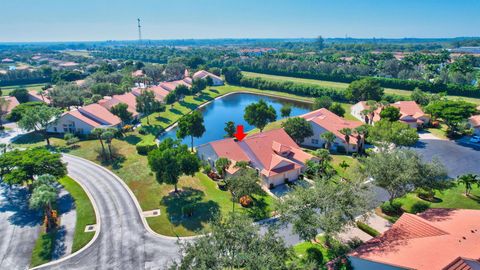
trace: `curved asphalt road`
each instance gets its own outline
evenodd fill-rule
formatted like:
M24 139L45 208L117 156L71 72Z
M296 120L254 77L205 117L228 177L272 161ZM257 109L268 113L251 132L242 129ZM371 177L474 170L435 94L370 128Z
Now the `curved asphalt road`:
M98 214L100 221L100 229L98 237L93 244L78 254L40 268L42 269L164 269L168 263L178 256L178 249L175 238L160 237L148 231L145 227L136 204L127 189L114 174L102 167L80 158L64 154L64 160L67 164L69 175L84 186L91 194L97 207Z

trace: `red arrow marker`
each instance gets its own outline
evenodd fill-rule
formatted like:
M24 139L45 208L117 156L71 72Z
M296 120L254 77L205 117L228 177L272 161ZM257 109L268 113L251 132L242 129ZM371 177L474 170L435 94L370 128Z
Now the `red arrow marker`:
M234 135L235 137L238 141L242 141L244 137L245 138L247 134L244 133L244 129L243 125L237 125L237 129L235 134Z

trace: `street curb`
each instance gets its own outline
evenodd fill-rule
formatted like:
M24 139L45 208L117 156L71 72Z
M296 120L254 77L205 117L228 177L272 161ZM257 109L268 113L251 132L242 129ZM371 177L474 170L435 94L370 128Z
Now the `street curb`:
M99 235L101 228L101 221L99 216L99 212L95 201L89 190L82 184L72 177L70 175L70 178L74 180L84 191L89 199L93 207L95 213L96 223L97 228L96 228L94 236L87 244L77 251L57 260L53 261L37 266L33 268L29 268L30 270L39 269L57 264L63 262L80 254L90 247L97 239Z
M177 237L162 235L152 230L148 224L145 217L142 214L143 212L137 199L131 190L125 182L119 177L114 173L106 168L91 161L77 156L66 154L62 154L64 155L72 158L81 160L101 168L103 170L110 174L122 185L126 189L134 203L137 209L138 215L139 215L146 230L155 236L161 238L171 240L183 240L194 239L202 236L202 235L183 237L181 237L177 236Z

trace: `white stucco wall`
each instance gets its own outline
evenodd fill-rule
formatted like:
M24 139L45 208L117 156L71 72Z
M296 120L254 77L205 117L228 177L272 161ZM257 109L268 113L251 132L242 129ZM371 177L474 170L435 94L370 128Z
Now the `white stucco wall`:
M223 80L210 76L208 77L212 78L213 84L213 86L219 86L224 84Z
M361 103L354 104L356 105L351 106L351 113L354 117L363 122L365 122L365 120L364 116L362 116L361 112L365 109Z
M262 177L263 183L266 187L269 187L271 183L275 186L282 185L280 184L285 184L285 178L289 178L289 181L296 181L301 173L300 169L295 169L293 170L288 171L272 176L268 177Z
M64 114L54 125L50 125L47 129L48 132L57 133L66 133L68 132L78 134L89 134L94 127L83 122L69 114Z
M314 135L305 139L301 144L305 146L319 148L324 147L325 141L321 137L322 134L327 132L329 131L325 129L317 124L310 122L313 132ZM331 150L336 150L336 147L340 145L346 148L346 144L344 141L337 137L331 146ZM356 146L354 145L350 145L348 150L351 152L356 150ZM318 143L316 143L317 141L318 139Z

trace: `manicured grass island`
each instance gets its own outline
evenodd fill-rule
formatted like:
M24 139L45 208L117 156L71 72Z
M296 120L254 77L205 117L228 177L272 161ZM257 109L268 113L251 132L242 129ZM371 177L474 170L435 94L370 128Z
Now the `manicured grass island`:
M93 232L85 232L86 225L96 224L96 217L94 209L92 203L86 193L80 185L70 177L66 176L58 180L70 194L73 198L75 203L76 215L76 222L74 235L72 247L72 253L76 252L87 244L93 237L95 233Z

